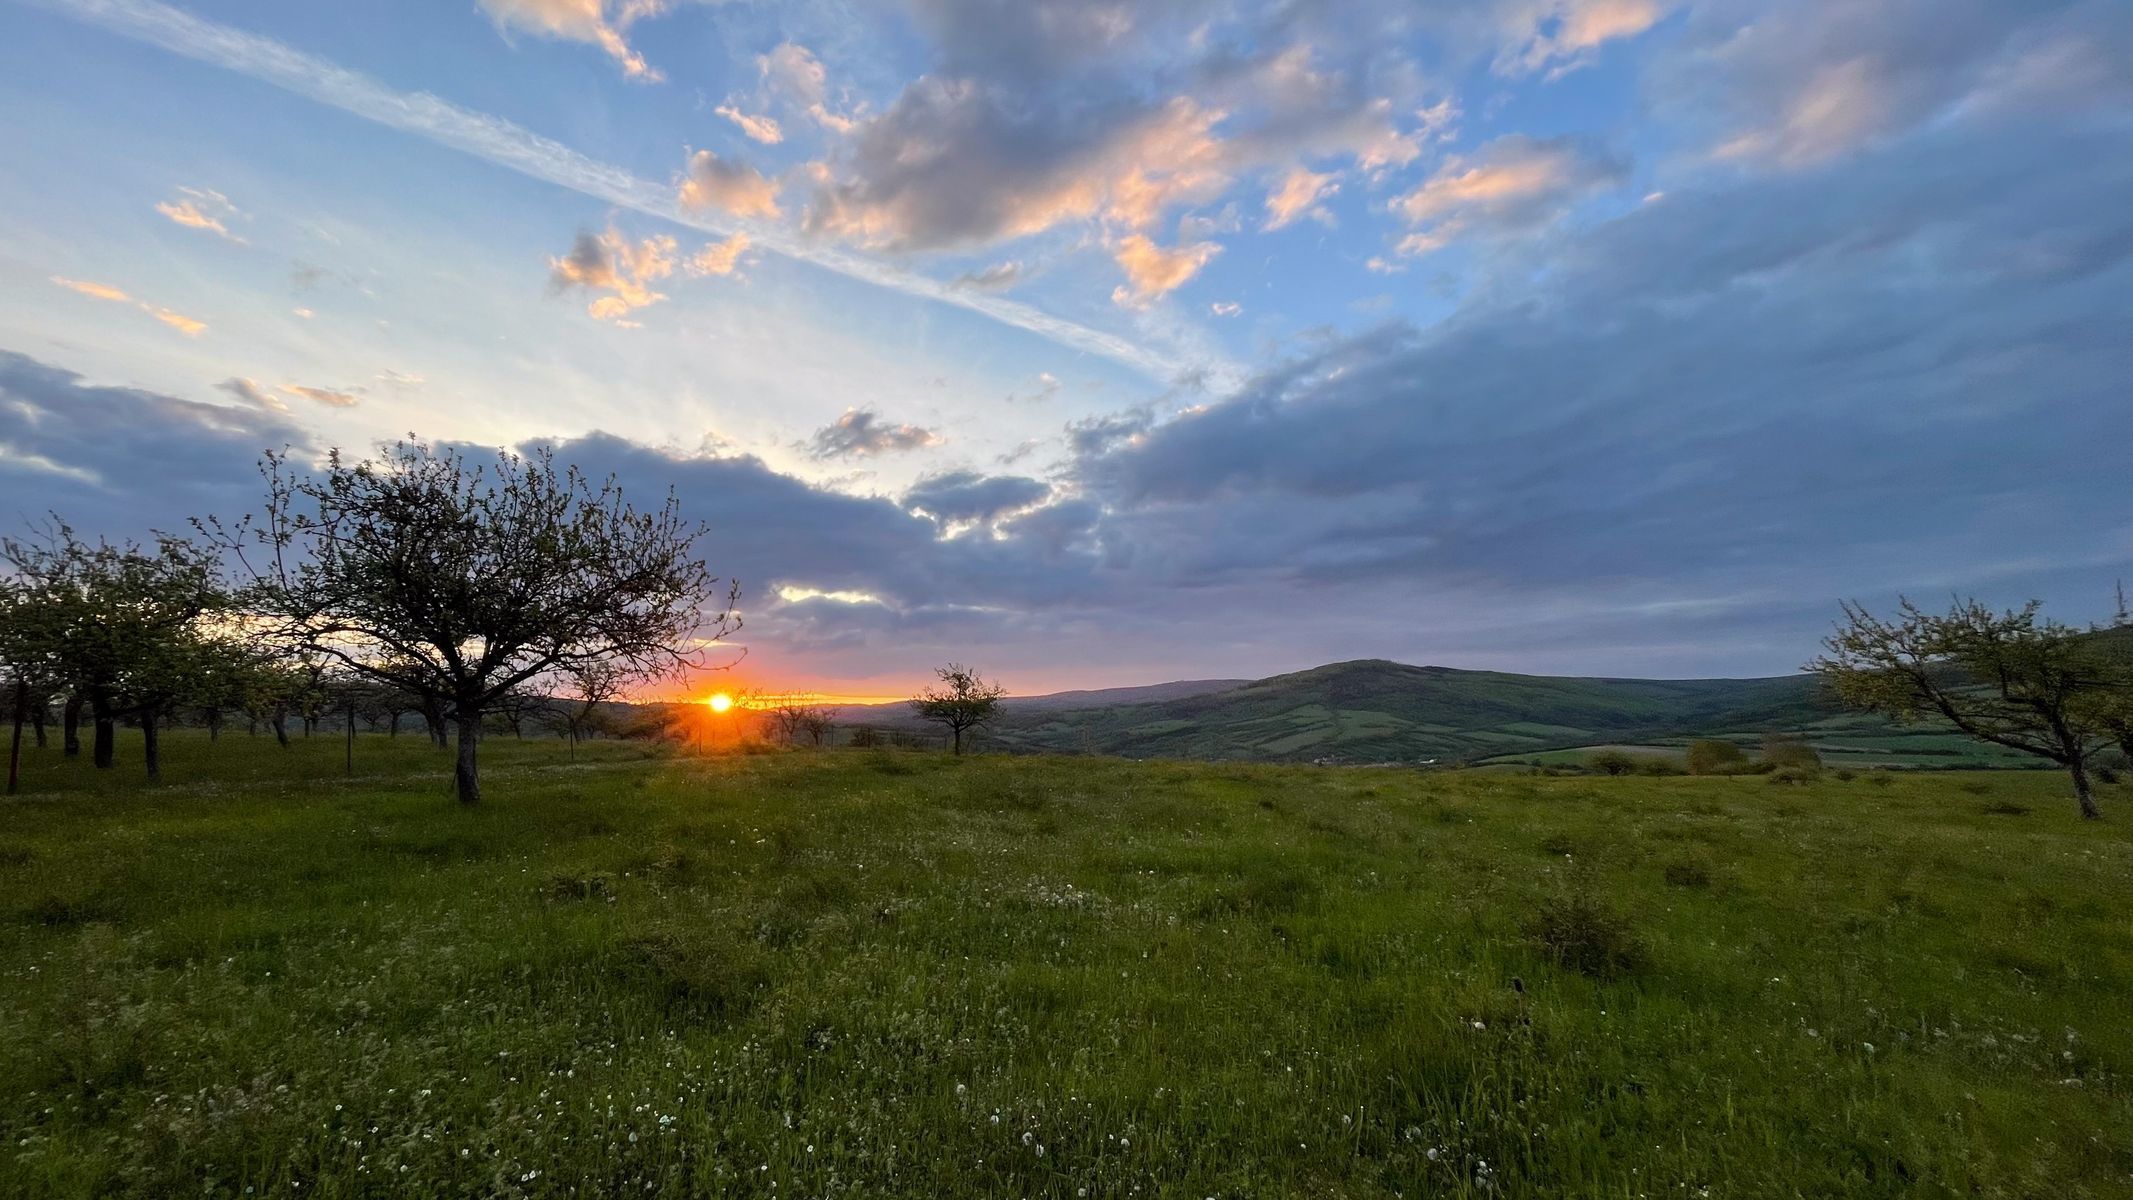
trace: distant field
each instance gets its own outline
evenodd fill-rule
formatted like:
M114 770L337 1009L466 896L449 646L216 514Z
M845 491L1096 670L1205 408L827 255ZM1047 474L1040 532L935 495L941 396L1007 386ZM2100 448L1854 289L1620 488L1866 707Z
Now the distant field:
M2057 775L1897 773L1787 787L1758 778L1595 778L837 751L696 759L596 743L570 765L554 741L487 744L489 805L463 812L447 799L446 763L416 739L361 738L355 781L340 780L340 743L176 737L164 788L138 792L49 752L34 756L24 797L0 805L0 1196L549 1196L2096 1197L2133 1195L2133 924L2133 787L2106 788L2107 822L2082 824Z

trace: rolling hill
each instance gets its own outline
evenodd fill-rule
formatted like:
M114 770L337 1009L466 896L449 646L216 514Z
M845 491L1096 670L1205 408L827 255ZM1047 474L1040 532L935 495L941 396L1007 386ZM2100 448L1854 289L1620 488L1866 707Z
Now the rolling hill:
M1835 763L1928 766L2027 765L2018 757L1981 747L1944 729L1897 726L1883 719L1846 712L1820 693L1816 679L1806 675L1753 679L1658 680L1535 676L1358 659L1248 682L1205 681L1011 699L984 744L1008 751L1087 753L1142 758L1331 763L1535 761L1575 759L1579 750L1606 745L1676 750L1693 737L1718 736L1752 745L1771 732L1803 733ZM906 708L891 705L841 711L841 722L891 728L917 728Z

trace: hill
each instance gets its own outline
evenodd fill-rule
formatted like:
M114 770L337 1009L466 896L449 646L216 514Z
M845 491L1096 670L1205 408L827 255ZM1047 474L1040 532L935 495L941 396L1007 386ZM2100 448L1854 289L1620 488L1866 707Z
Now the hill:
M1539 676L1358 659L1174 699L1084 707L1012 708L988 734L990 744L1009 750L1090 753L1142 758L1331 763L1534 761L1531 757L1610 744L1673 752L1695 737L1722 737L1752 745L1773 731L1803 734L1836 762L1858 765L1951 766L2030 766L2027 761L1935 727L1908 727L1842 710L1807 674L1770 678L1666 680Z

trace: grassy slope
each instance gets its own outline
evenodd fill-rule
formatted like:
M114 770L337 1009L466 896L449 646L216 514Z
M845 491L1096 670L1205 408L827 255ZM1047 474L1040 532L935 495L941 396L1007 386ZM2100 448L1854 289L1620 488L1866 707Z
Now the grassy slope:
M2083 826L2055 777L1908 776L1780 788L1758 779L1583 779L844 753L686 761L605 745L570 769L550 742L494 746L486 809L455 810L439 763L413 741L363 743L364 779L339 782L333 743L281 755L242 739L214 748L178 738L167 788L128 793L43 756L0 826L0 1195L624 1194L880 1195L2107 1196L2133 1192L2133 935L2121 903L2133 881L2132 794L2106 798L2120 821ZM1625 913L1649 961L1607 982L1552 967L1526 929L1539 901L1574 892Z
M1239 688L1170 702L1007 718L990 736L1013 749L1086 749L1133 756L1224 759L1384 761L1474 759L1509 753L1637 739L1646 736L1806 727L1833 714L1808 677L1737 680L1631 680L1534 676L1413 666L1365 659L1264 679Z

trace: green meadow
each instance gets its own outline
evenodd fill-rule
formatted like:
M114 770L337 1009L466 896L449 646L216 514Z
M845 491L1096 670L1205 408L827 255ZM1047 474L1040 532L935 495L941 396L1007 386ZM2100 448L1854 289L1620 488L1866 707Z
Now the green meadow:
M445 758L416 738L362 737L348 779L339 742L174 736L161 787L141 787L130 743L113 773L31 751L22 796L0 805L0 1193L9 1196L1810 1197L2096 1197L2133 1195L2133 787L2105 788L2106 822L2083 824L2057 774L1870 772L1789 785L1760 777L1577 778L835 750L694 757L633 743L486 742L484 806L455 806Z

